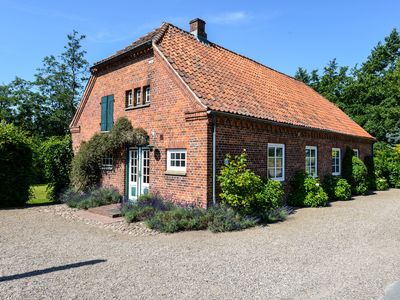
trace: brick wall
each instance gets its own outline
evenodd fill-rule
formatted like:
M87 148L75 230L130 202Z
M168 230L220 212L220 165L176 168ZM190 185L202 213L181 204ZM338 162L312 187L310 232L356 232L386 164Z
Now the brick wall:
M134 127L143 127L150 135L150 143L153 147L150 153L150 193L159 193L164 197L175 201L192 203L205 207L212 198L212 119L184 85L171 68L158 53L148 50L139 57L98 70L90 80L82 103L83 109L79 112L71 130L74 150L78 150L81 142L89 139L100 130L101 97L113 94L115 99L114 108L114 121L123 116L127 117ZM333 147L342 149L342 157L347 146L359 149L361 158L371 154L371 141L352 138L337 134L287 127L223 116L217 116L217 175L227 153L237 154L246 148L250 168L263 177L267 175L267 143L285 143L285 186L287 190L287 183L297 170L305 170L305 146L318 146L318 176L322 178L331 172L331 151ZM116 187L122 195L125 191L126 173L126 149L122 149L114 158L114 166L113 170L103 172L102 185ZM187 172L185 176L166 175L166 152L168 148L187 148ZM125 91L149 85L151 86L152 97L150 106L129 110L125 109ZM156 153L161 155L156 159Z
M112 66L105 70L99 70L95 75L93 86L81 113L72 131L73 144L75 151L79 148L81 142L90 139L93 134L100 131L101 97L113 94L115 99L114 108L114 122L120 117L124 116L128 118L134 127L143 127L150 136L150 143L153 147L150 153L150 192L159 193L165 197L180 202L196 203L201 206L206 206L207 200L207 160L208 138L207 131L209 126L207 116L204 110L183 85L163 59L156 53L150 51L145 55L133 60ZM114 170L103 172L102 185L117 187L122 195L125 190L125 174L126 148L122 150L115 158ZM166 175L166 152L168 148L187 148L187 171L186 176ZM125 91L150 84L152 97L150 106L129 110L125 109ZM155 159L155 153L161 153L159 159Z
M288 191L288 183L297 170L305 170L305 146L316 146L318 158L318 175L322 180L326 174L331 174L331 158L332 148L340 148L342 159L347 146L359 150L361 160L364 160L365 156L371 155L372 148L371 141L349 137L337 134L325 133L309 130L286 127L228 117L222 117L220 115L217 119L217 174L223 164L226 153L237 154L241 153L245 148L248 155L248 161L249 167L262 177L267 177L267 147L268 143L276 143L285 144L285 187Z

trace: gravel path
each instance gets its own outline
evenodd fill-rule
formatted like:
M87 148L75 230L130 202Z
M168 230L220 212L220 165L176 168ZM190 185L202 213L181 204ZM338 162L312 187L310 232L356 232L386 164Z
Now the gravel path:
M205 231L151 236L134 236L118 233L66 219L48 212L29 209L0 210L0 299L136 299L140 298L165 299L235 299L240 298L273 299L279 298L292 299L378 299L386 286L400 279L400 190L391 190L366 197L359 197L354 201L333 203L331 207L299 210L285 222L234 233L214 234Z
M41 212L50 213L60 216L70 221L76 221L83 222L88 225L109 230L114 232L132 235L137 236L148 236L160 234L156 231L152 230L145 226L144 222L128 223L122 218L117 218L122 220L117 222L107 223L102 222L93 218L93 216L97 216L92 214L92 218L88 218L84 217L87 216L87 211L71 208L64 204L56 204L58 205L41 206L28 208L29 210ZM103 218L101 215L96 218Z

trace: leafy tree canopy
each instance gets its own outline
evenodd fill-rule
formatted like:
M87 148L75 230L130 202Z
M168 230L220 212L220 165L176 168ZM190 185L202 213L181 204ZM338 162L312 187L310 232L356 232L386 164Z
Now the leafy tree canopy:
M295 78L307 84L343 110L359 124L379 140L388 142L393 144L400 143L400 36L397 30L393 29L389 36L385 37L384 42L379 42L372 50L366 61L356 66L351 69L347 66L339 66L336 59L331 60L321 72L314 70L310 72L303 68L298 68Z
M28 81L21 78L17 77L10 83L5 85L0 85L0 119L16 125L29 132L33 135L37 135L41 137L62 136L68 133L69 124L74 115L86 82L88 73L88 63L85 57L86 51L82 50L81 42L86 37L80 34L76 31L74 31L66 37L68 42L60 56L57 57L53 55L47 56L43 59L41 67L37 69L34 81Z

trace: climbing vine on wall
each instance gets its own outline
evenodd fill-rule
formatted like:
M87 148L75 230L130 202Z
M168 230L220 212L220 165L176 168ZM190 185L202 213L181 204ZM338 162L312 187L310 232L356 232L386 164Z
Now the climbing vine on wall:
M86 191L95 186L99 183L101 176L101 161L103 157L115 153L120 150L125 146L136 146L148 144L148 135L144 129L140 128L133 128L128 119L123 117L118 119L111 130L106 133L96 133L90 140L82 143L78 152L75 156L72 162L71 178L71 182L74 188L79 191Z

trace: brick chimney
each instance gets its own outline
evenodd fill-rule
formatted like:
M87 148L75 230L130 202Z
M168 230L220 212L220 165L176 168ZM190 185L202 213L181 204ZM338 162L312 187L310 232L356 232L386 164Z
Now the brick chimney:
M190 21L190 33L197 37L200 40L207 40L207 35L205 31L205 24L206 24L204 20L197 18Z

